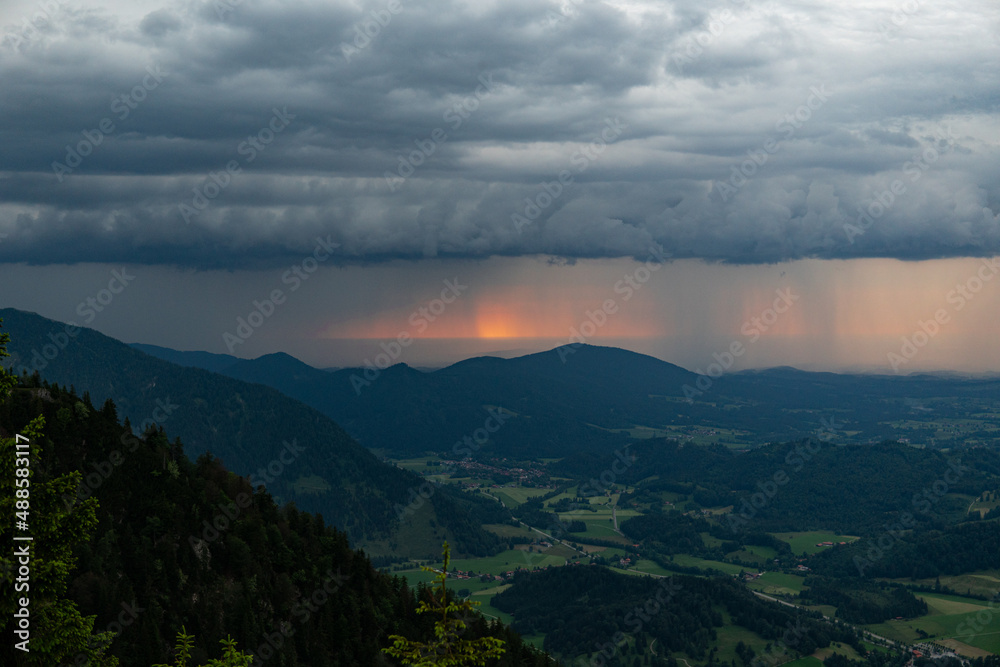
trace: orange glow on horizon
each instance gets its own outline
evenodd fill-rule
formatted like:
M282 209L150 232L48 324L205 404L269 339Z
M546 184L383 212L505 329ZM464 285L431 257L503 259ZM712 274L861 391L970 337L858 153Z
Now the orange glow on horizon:
M602 338L648 338L665 335L665 327L653 303L636 297L629 302L619 299L613 312L603 314L603 324L594 330L586 313L597 313L596 318L601 319L602 306L613 294L608 288L583 286L560 295L548 293L535 286L520 285L496 289L452 304L432 320L418 309L410 312L393 311L376 313L361 320L327 326L318 337L328 339L394 339L405 333L414 339L466 339L499 340L534 339L569 340L572 331L586 327L596 341Z
M495 305L482 308L478 308L475 320L476 333L478 338L489 339L520 338L527 337L510 310L501 305Z

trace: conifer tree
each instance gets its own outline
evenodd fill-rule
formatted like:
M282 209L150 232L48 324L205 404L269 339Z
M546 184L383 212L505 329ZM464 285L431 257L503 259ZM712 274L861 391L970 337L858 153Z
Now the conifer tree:
M450 548L446 541L443 546L443 567L434 580L439 586L431 591L431 601L422 600L416 612L440 614L440 619L435 622L435 640L431 642L416 642L399 635L390 635L393 645L382 650L387 654L400 660L403 664L421 667L452 667L464 665L484 666L488 659L497 658L505 652L504 641L493 637L484 637L473 640L460 638L467 626L461 618L471 615L480 603L464 599L458 602L448 599L446 587L447 572L450 561ZM423 571L436 572L433 568L423 566Z
M75 603L65 597L68 577L75 564L73 548L88 539L96 526L97 501L93 498L69 507L62 500L64 494L74 496L83 474L77 471L43 482L35 469L40 463L44 418L39 416L13 437L0 439L0 535L0 543L16 545L13 550L5 549L0 557L4 588L14 593L0 597L0 627L5 637L16 637L14 651L17 664L47 666L76 661L77 657L84 656L92 667L116 667L117 658L104 656L113 636L111 632L93 634L94 616L83 617ZM15 384L15 379L0 366L0 401L7 399ZM0 359L7 357L8 334L0 334Z

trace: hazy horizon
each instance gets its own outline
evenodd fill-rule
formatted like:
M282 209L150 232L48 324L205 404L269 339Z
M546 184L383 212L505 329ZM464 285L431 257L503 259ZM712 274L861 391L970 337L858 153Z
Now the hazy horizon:
M789 366L810 370L895 373L888 355L900 355L899 374L921 371L1000 372L1000 350L994 343L999 332L1000 290L988 281L967 299L958 292L986 263L977 259L900 262L896 260L802 261L773 265L716 265L690 260L663 263L632 289L624 279L646 265L628 260L581 260L573 264L553 264L542 258L507 258L485 262L436 260L430 272L428 263L399 262L370 267L341 266L321 269L295 292L281 282L282 270L232 273L183 271L168 268L95 265L0 268L0 279L11 289L0 304L33 311L47 317L89 326L120 340L253 358L280 350L316 367L362 366L404 335L411 339L391 361L417 366L443 366L470 357L505 350L540 351L571 342L623 347L693 370L705 369L737 342L743 347L727 370ZM284 300L244 339L238 329L274 289L283 289ZM123 267L129 284L99 311L87 305ZM447 281L460 291L449 304L440 300ZM917 342L909 359L901 354L905 339ZM783 293L795 300L786 305L778 295ZM933 322L943 311L944 323Z
M820 4L605 1L562 3L400 3L392 13L381 2L121 2L15 0L0 8L0 73L6 90L0 106L0 303L91 326L119 339L252 357L282 349L318 367L359 364L379 353L380 343L404 334L416 340L398 358L413 365L437 365L495 349L537 349L570 341L574 330L594 344L618 344L695 370L739 345L731 369L785 365L820 370L1000 372L1000 263L982 259L1000 257L1000 85L1000 5L972 0L900 9L893 0ZM240 318L260 319L248 336L237 336Z

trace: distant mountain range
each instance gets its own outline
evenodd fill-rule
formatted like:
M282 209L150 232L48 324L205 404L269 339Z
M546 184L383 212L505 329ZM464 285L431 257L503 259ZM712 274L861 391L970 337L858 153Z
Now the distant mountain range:
M866 443L892 438L941 447L997 442L1000 413L1000 377L973 378L948 375L881 376L808 372L786 367L726 374L716 378L701 376L656 358L620 349L582 345L508 359L480 356L428 373L399 364L383 369L343 369L331 372L315 369L282 352L251 360L137 345L140 350L184 365L210 367L230 377L270 386L311 406L335 420L362 444L379 451L408 456L428 451L457 454L469 452L465 438L473 438L476 453L518 457L559 457L582 451L606 452L623 444L629 436L664 435L700 441L699 432L717 431L715 439L737 449L825 434L843 442ZM510 417L496 431L484 434L492 409ZM943 420L954 428L939 428Z
M87 393L96 408L109 399L115 403L119 414L129 419L133 427L163 427L171 438L179 436L192 460L207 451L220 458L229 469L262 485L281 502L294 501L299 508L320 514L371 552L431 557L439 553L441 541L449 538L461 552L483 556L501 547L498 537L481 529L480 524L501 521L507 516L497 503L443 486L407 513L425 479L384 462L356 442L330 418L270 387L253 384L195 367L186 367L154 357L90 329L77 329L21 310L0 309L4 332L11 334L9 367L21 375L22 369L38 370L44 380L74 387L79 394ZM215 355L184 353L185 358L220 369L221 365ZM257 367L267 367L265 358Z
M98 400L114 398L135 424L151 417L162 399L181 406L165 425L182 438L194 455L210 449L235 470L247 475L268 464L290 438L317 443L308 464L268 486L281 498L322 513L355 535L373 536L394 518L393 509L420 478L383 465L350 438L376 452L406 457L432 452L454 457L560 458L581 453L608 454L636 437L665 436L699 444L722 444L734 450L822 435L842 443L865 443L896 439L941 448L997 443L1000 435L1000 379L935 376L881 376L807 372L789 368L741 372L710 379L652 357L620 349L581 345L508 359L480 356L428 373L399 364L383 369L319 370L281 352L250 360L203 352L184 352L146 345L127 346L92 331L82 330L64 350L57 350L65 325L20 311L0 310L20 364L45 364L42 374L51 381L72 382ZM360 477L373 483L353 488L350 481ZM365 508L356 514L343 508L360 504ZM44 353L58 352L50 361Z

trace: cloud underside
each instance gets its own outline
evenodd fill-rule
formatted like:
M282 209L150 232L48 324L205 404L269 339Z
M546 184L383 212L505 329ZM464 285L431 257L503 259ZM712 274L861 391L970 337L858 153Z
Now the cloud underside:
M174 3L135 20L117 19L101 9L59 8L26 29L21 16L0 15L7 25L0 49L0 262L124 261L206 268L247 268L285 262L311 252L319 237L337 242L340 261L540 254L566 258L648 256L651 252L739 264L804 258L896 257L906 259L1000 254L1000 69L1000 7L969 0L941 10L923 3L909 14L890 3L839 3L809 8L793 4L694 3L508 2L493 4L368 2L362 10L353 4L245 2Z

